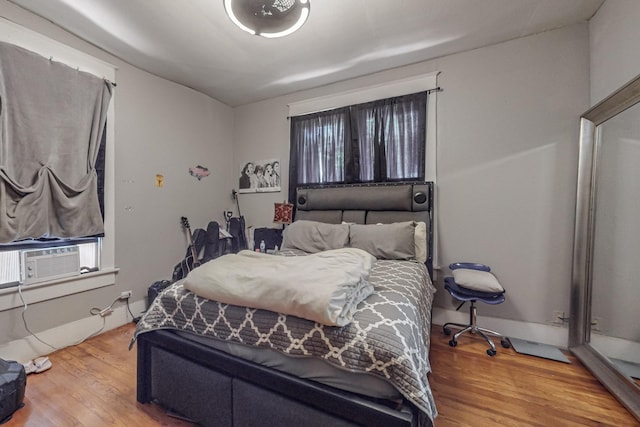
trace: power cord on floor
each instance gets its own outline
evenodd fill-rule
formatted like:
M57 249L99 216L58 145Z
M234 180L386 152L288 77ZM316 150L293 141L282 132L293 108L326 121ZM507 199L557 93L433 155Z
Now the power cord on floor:
M129 299L127 299L126 302L127 309L132 318L132 321L135 323L137 323L140 318L141 317L137 317L132 313L129 302Z
M101 309L98 307L92 307L90 310L90 314L95 315L99 315L104 318L104 317L113 313L113 307L120 299L120 297L118 297L113 300L111 304L105 308Z
M23 310L21 314L25 328L34 338L43 344L53 349L54 350L58 350L58 348L44 341L37 336L28 326L25 316L28 306L23 296L22 291L22 283L18 283L18 290L19 296L23 304Z
M117 296L110 305L103 309L96 307L92 307L89 311L91 315L102 317L102 324L100 328L83 338L77 342L64 347L74 346L82 343L88 339L97 335L103 331L106 325L105 317L113 312L113 306L123 298ZM28 306L22 293L22 283L18 283L18 293L23 305L23 310L21 314L25 329L38 341L54 350L60 350L61 348L54 346L43 340L34 332L29 327L25 316ZM129 304L129 299L126 297L126 302L127 308L132 318L135 318L130 309Z

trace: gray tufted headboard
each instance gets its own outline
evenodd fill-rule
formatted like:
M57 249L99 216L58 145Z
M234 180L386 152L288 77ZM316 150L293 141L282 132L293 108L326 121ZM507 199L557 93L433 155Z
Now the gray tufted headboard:
M296 207L295 220L308 220L338 224L344 222L363 224L389 223L413 220L425 222L427 226L427 248L428 252L426 264L430 274L432 275L433 240L433 182L402 182L398 183L370 184L349 184L339 185L298 187L295 203Z

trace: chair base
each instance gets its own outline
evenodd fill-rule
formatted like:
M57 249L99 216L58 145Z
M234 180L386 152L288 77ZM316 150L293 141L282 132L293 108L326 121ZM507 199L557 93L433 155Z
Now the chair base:
M510 344L507 338L498 332L477 326L477 309L475 304L476 300L470 300L470 319L469 324L463 324L451 322L446 323L443 327L443 332L447 335L451 334L450 326L454 326L462 329L455 334L449 342L450 347L455 347L460 336L468 332L472 334L477 334L483 337L491 347L487 351L488 356L494 356L497 352L496 347L493 341L490 337L500 338L501 345L505 348L509 348Z

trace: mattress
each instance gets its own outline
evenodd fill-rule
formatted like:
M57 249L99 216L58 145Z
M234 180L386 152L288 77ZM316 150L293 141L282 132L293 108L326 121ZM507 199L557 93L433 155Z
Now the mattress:
M202 298L185 289L178 281L158 295L137 326L132 343L139 334L159 329L170 329L188 334L190 338L211 339L228 343L226 351L273 365L305 371L317 381L344 389L345 383L366 382L370 377L374 379L377 397L396 400L397 394L386 386L389 385L433 420L437 413L427 377L430 370L428 352L430 343L431 311L434 289L424 264L416 261L377 260L373 265L369 278L375 292L358 305L353 322L343 327L328 326L286 314L225 304ZM276 360L269 358L272 351L288 358L315 360L309 365L290 368L295 365L281 358ZM248 347L266 349L270 352L247 355ZM359 381L350 376L336 380L336 373L357 373ZM348 385L347 390L362 393L363 389ZM331 374L327 375L322 365L332 366Z

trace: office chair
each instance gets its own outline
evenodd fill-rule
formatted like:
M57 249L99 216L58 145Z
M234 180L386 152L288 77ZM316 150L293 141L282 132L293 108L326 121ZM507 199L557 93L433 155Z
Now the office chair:
M487 351L488 356L495 356L496 348L490 336L501 338L501 345L505 348L509 348L510 344L507 338L497 332L477 326L477 314L476 301L494 305L505 301L505 291L495 277L490 271L490 267L483 264L471 263L452 263L449 267L452 271L454 277L445 277L445 288L451 296L462 303L455 310L459 310L466 302L470 302L469 323L463 324L450 322L443 325L443 331L446 336L451 334L451 325L463 328L453 336L449 343L450 347L455 347L460 336L467 332L480 335L489 343L490 347Z

